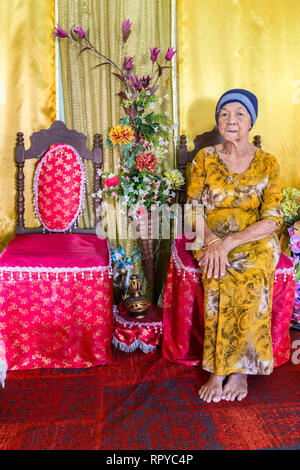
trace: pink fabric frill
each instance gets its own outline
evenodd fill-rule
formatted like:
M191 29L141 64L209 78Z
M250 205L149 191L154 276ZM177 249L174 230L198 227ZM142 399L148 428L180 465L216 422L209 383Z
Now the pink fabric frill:
M132 352L139 348L145 353L153 352L161 342L162 328L162 309L156 305L151 305L145 317L140 319L132 317L126 310L124 304L121 302L118 306L114 306L114 328L112 342L115 347L125 352Z

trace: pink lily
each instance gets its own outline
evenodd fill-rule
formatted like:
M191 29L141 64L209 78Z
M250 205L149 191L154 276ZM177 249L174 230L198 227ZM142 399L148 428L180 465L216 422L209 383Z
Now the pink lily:
M122 28L123 32L128 31L130 30L131 26L130 20L128 19L126 20L124 20Z
M131 70L133 66L133 57L129 56L126 56L124 60L124 66L125 70Z
M132 86L136 88L138 87L138 75L130 75L130 78L129 76Z
M78 27L73 28L73 30L79 37L81 39L85 38L85 32L82 27L81 25L76 26Z
M159 52L160 52L160 48L159 50L157 47L153 47L152 49L150 48L151 53L151 57L150 58L152 62L155 62L157 60Z
M138 75L130 75L130 80L133 87L140 91L141 91L143 87L142 80L139 80Z
M56 37L63 38L68 37L67 32L64 30L58 25L55 28L55 32L53 32L53 35Z
M173 57L177 51L175 50L173 50L173 48L168 47L167 54L166 52L165 59L168 61L170 61Z
M123 45L125 44L128 39L128 38L131 33L131 29L130 31L131 25L130 20L128 19L124 21L122 26L123 36Z
M141 79L142 87L146 89L147 87L148 89L151 79L152 78L148 75L145 79L144 75Z

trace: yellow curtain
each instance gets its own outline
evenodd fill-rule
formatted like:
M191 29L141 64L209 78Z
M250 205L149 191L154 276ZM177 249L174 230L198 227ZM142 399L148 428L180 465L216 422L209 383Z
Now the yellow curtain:
M1 0L0 5L0 31L1 36L0 69L0 196L1 203L0 210L0 250L4 247L13 236L16 222L15 199L15 177L16 169L14 161L14 149L17 131L24 132L26 149L30 144L29 135L43 127L48 127L56 117L55 100L55 60L54 39L51 33L54 29L55 15L55 1L17 0ZM25 186L25 219L27 226L34 226L39 225L35 218L32 203L32 181L33 167L32 162L25 162L25 178L28 182Z
M127 0L88 0L84 1L64 0L58 0L58 24L68 32L72 26L81 24L85 31L90 30L90 39L97 49L120 65L124 55L135 57L136 71L140 76L151 74L150 47L157 46L164 52L171 44L172 0L141 0L137 1ZM103 136L104 162L104 171L118 172L117 164L120 156L117 150L107 150L105 144L111 126L118 124L123 116L119 98L117 94L121 89L120 82L111 74L111 70L108 66L92 69L100 61L96 55L86 51L78 58L79 46L71 41L64 39L59 41L60 46L62 77L65 107L66 125L86 134L88 138L88 146L92 147L93 134L100 132ZM87 192L88 196L81 223L88 227L94 223L92 200L90 196L93 191L92 167L87 167ZM172 94L172 75L171 71L164 74L165 79L161 81L160 96L169 95L170 99L164 101L160 108L164 112L173 113ZM137 242L129 239L120 239L118 234L121 221L117 213L116 228L117 226L116 239L110 239L111 244L120 243L129 257ZM130 19L132 26L132 33L122 51L122 24L125 19ZM170 144L170 154L166 161L166 168L172 168L176 166L173 142Z
M300 4L298 0L210 0L178 0L179 18L179 84L180 106L180 133L187 135L189 149L193 146L192 142L196 135L213 128L216 101L223 92L231 88L246 88L257 95L259 104L258 117L251 135L261 135L264 149L277 157L281 166L282 186L300 187L299 157L300 151L300 135L298 127L300 120Z

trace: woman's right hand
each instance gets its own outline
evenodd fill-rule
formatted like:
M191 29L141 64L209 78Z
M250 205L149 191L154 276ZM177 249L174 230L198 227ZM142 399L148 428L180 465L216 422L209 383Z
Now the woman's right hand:
M212 277L217 278L224 276L226 267L230 265L227 256L230 250L225 240L220 238L216 241L208 245L203 247L201 255L197 258L199 266L201 267L203 272L206 273L207 277L210 278Z

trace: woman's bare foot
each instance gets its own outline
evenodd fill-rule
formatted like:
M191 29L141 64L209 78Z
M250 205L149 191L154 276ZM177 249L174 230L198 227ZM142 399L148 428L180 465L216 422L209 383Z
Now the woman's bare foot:
M247 396L248 391L247 386L247 375L240 373L233 373L229 375L228 380L224 387L223 392L222 398L228 401L233 401L236 399L240 401Z
M219 375L211 374L210 378L206 384L202 386L198 392L199 397L203 400L207 402L211 402L212 401L217 402L221 401L222 397L223 390L222 385L224 380L226 376L222 375Z

